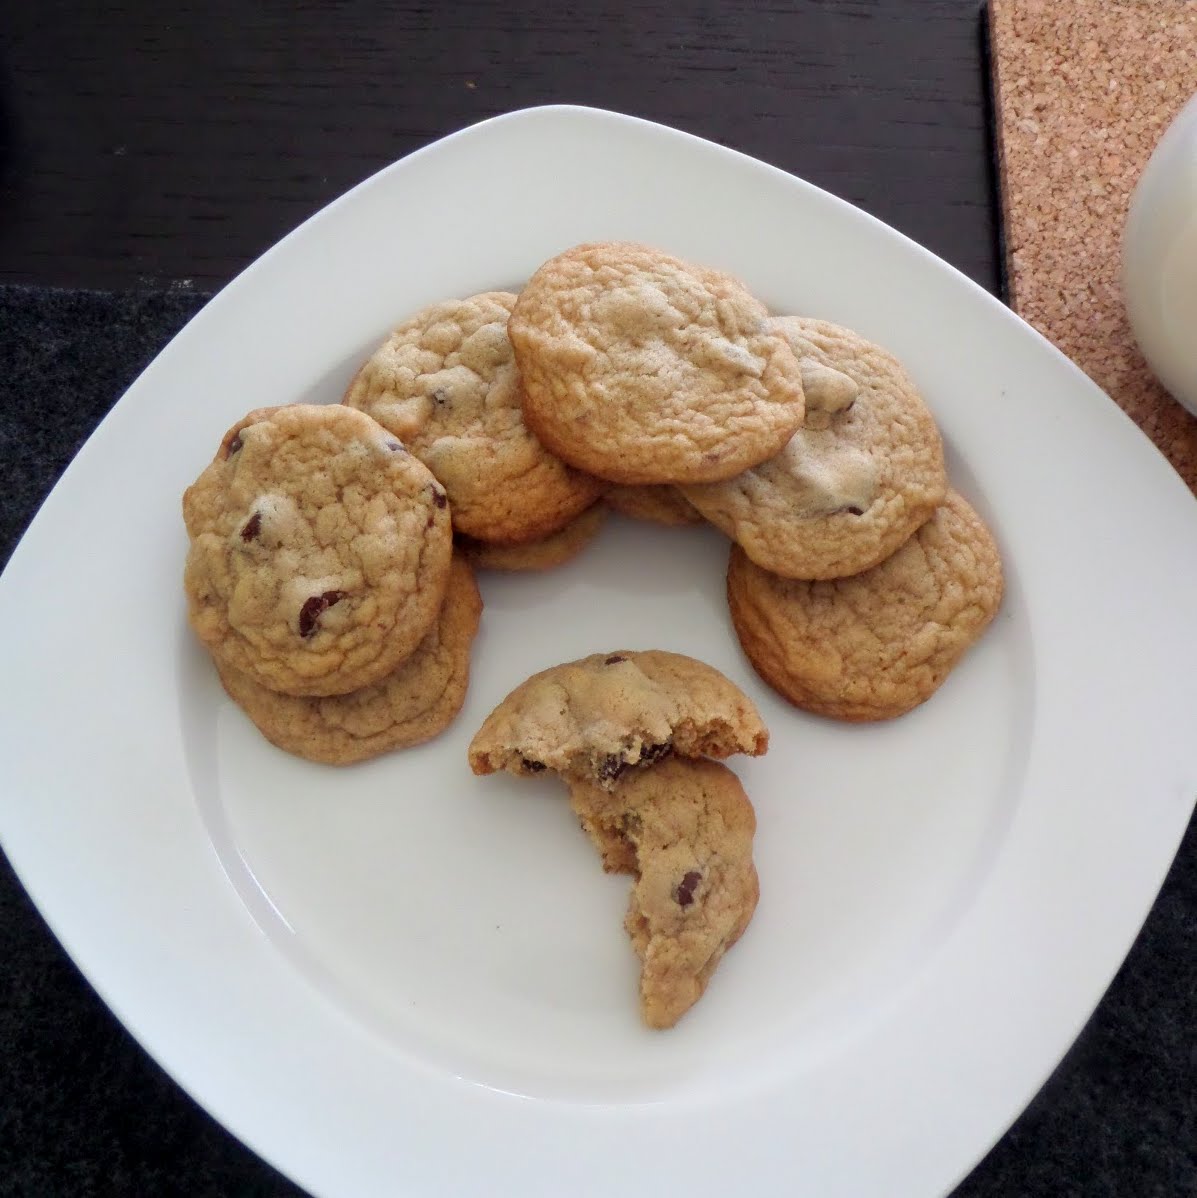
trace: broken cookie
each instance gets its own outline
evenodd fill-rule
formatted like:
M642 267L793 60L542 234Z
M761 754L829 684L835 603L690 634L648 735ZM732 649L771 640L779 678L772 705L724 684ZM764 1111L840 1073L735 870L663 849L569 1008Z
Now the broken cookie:
M735 774L718 762L686 761L675 757L650 769L631 771L610 790L579 780L569 782L571 804L610 872L632 873L635 877L624 925L641 960L640 1007L646 1025L658 1029L671 1027L701 997L720 959L744 932L758 904L759 883L751 852L756 825L754 809Z
M549 769L608 790L629 771L670 756L723 758L735 753L760 755L767 749L768 733L754 705L729 679L707 664L682 655L653 650L600 653L537 673L510 693L487 718L469 746L469 761L476 775L504 770L522 776Z

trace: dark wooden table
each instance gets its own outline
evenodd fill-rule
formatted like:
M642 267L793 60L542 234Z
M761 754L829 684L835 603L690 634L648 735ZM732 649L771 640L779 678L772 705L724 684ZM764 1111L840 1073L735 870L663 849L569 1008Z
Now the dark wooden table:
M0 330L9 440L0 442L9 491L2 560L69 455L144 362L202 301L294 225L374 170L450 131L502 111L547 102L584 102L656 119L757 156L845 197L922 242L992 291L999 288L996 209L978 0L776 0L754 4L648 0L574 7L538 2L429 4L254 0L153 4L145 0L46 0L6 7L0 60L0 284L118 292L106 297L1 287L9 326ZM298 1191L209 1119L143 1054L74 971L5 866L0 880L0 1195L284 1195ZM1176 1099L1193 1076L1193 995L1160 993L1176 953L1194 954L1192 878L1172 878L1131 958L1085 1034L1027 1113L958 1191L963 1198L1015 1195L1170 1195L1197 1191L1193 1105ZM47 379L29 318L51 323L59 343L55 395L29 417L30 398ZM52 452L36 444L41 412L52 412L66 430Z
M44 0L9 6L2 70L6 176L0 223L0 279L93 287L163 286L187 280L197 289L215 289L296 224L363 177L441 135L502 111L553 101L592 104L658 120L751 153L857 203L933 249L987 287L996 286L995 230L977 0L769 0L752 4L652 1L572 6L538 2L417 4L179 0L166 6L142 0Z

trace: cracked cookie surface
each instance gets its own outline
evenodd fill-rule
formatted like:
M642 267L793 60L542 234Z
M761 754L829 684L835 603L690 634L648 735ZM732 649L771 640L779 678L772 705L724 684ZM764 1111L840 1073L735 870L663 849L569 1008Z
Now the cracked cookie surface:
M571 805L602 856L605 869L635 875L624 926L642 963L639 1006L646 1025L658 1029L671 1027L702 996L718 963L747 927L759 899L759 883L751 852L756 825L754 809L735 774L719 763L704 760L688 761L674 757L644 770L632 771L609 791L576 779L569 782Z
M459 550L476 568L510 572L528 572L543 571L565 564L582 551L598 535L607 513L603 503L597 503L561 529L540 540L518 544L497 544L461 537L457 538Z
M798 431L777 456L724 483L683 487L683 494L710 521L734 539L754 563L774 573L800 579L830 579L859 573L881 562L902 545L942 502L948 488L941 439L932 415L903 368L890 354L854 333L824 321L785 317L773 321L791 343L802 367L807 408L806 426Z
M476 775L504 771L526 776L548 769L609 789L628 771L674 754L683 757L726 757L735 753L762 754L767 750L768 733L753 703L725 675L695 658L657 650L621 651L593 655L540 672L517 687L489 715L469 745L469 761Z
M218 662L218 668L225 690L273 745L309 760L334 765L350 764L427 741L442 732L460 711L468 687L470 652L479 624L483 603L469 565L456 554L451 564L444 600L436 621L414 652L380 683L343 695L318 698L280 695L261 686L246 675Z
M897 717L929 698L996 615L1003 592L1002 567L996 543L980 518L960 495L950 491L945 502L896 553L874 568L849 578L816 582L785 579L755 566L739 546L731 547L726 589L733 623L744 651L763 679L797 707L839 719L863 721Z
M477 539L498 542L525 542L543 538L567 524L595 501L602 485L597 480L568 466L547 451L524 423L521 386L506 325L517 296L507 292L489 292L429 306L397 327L357 373L342 402L370 414L430 469L448 492L455 530Z
M579 468L618 483L706 482L729 478L774 455L802 423L804 408L799 364L785 336L772 326L766 309L732 277L633 243L601 243L578 246L541 265L518 297L508 327L523 381L525 419L547 447Z
M453 540L444 487L394 438L367 415L343 406L292 405L254 411L228 430L213 461L183 496L183 514L191 542L183 577L191 626L216 659L272 690L291 695L341 695L381 680L414 651L437 617L448 575Z

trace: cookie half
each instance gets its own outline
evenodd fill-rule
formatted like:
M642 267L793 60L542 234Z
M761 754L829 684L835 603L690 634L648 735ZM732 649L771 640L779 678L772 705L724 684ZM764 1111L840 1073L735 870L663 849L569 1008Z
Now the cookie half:
M452 563L444 601L435 625L412 654L383 682L345 695L320 698L285 696L269 691L244 674L218 662L219 674L225 690L271 743L284 750L312 761L336 765L355 763L430 740L446 728L460 711L468 687L470 652L480 621L483 603L469 565L455 555Z
M674 757L648 769L632 771L609 790L579 780L570 782L570 802L610 871L632 873L635 877L624 925L641 960L640 1007L645 1024L656 1029L670 1028L703 995L714 971L728 949L739 939L753 916L759 897L759 881L751 854L756 824L754 809L734 772L713 761L687 761Z
M489 292L429 306L397 327L358 372L342 401L371 415L421 460L447 490L455 530L480 540L512 543L538 540L562 528L599 498L600 482L569 467L547 451L524 423L521 387L506 326L517 296L507 292Z
M833 581L810 582L782 578L751 563L742 547L732 546L727 579L727 592L732 621L744 651L762 678L784 697L803 709L840 719L858 721L880 720L901 715L928 699L996 615L1003 593L1003 574L998 550L987 528L963 497L951 491L946 501L893 556L864 573Z
M830 579L862 572L884 560L909 538L943 501L948 487L940 431L916 387L895 358L849 330L821 321L789 317L775 320L801 360L807 407L806 427L797 431L777 456L726 482L684 487L683 494L708 519L740 544L751 561L775 574L802 579Z
M772 326L765 308L736 279L630 242L579 245L538 268L518 298L507 326L524 382L524 418L544 444L574 466L617 483L706 482L729 478L774 455L802 423L804 408L800 368L786 337Z
M537 673L511 692L487 718L469 746L469 761L476 775L504 770L524 777L548 769L609 789L633 767L650 764L667 756L724 758L735 753L764 754L769 735L753 703L729 679L711 666L684 655L652 650L597 654Z
M279 693L305 696L343 694L381 680L414 651L434 623L444 594L452 549L449 507L444 488L403 445L366 414L343 406L294 405L254 411L228 430L214 459L183 497L183 515L191 539L184 580L191 625L218 662Z

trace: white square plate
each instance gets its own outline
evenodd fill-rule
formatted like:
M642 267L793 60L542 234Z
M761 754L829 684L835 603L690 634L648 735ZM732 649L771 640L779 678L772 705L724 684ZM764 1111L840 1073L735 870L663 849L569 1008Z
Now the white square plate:
M140 377L66 472L0 579L8 710L0 728L0 831L7 854L53 929L115 1013L188 1091L252 1147L317 1195L538 1194L920 1196L943 1193L975 1163L1034 1093L1093 1009L1145 917L1177 846L1197 793L1197 551L1197 503L1143 436L1078 370L994 299L918 246L846 204L759 162L668 129L596 110L545 107L469 128L386 169L304 224L217 296ZM671 530L615 520L574 564L538 577L484 577L486 608L467 705L454 727L432 744L344 771L314 766L272 750L228 701L185 626L180 581L185 544L178 501L231 422L256 405L338 398L352 371L392 324L430 301L520 282L544 259L580 240L633 238L736 274L772 308L843 322L896 352L923 390L946 435L952 477L992 524L1007 562L1008 594L995 626L928 705L891 724L851 728L806 716L778 701L746 666L729 627L722 587L727 545L713 530ZM464 748L486 712L516 683L542 666L616 645L688 651L725 671L756 699L774 736L767 758L734 763L757 807L761 908L699 1005L670 1033L650 1033L637 1021L635 960L621 926L627 880L604 876L553 783L473 778Z

